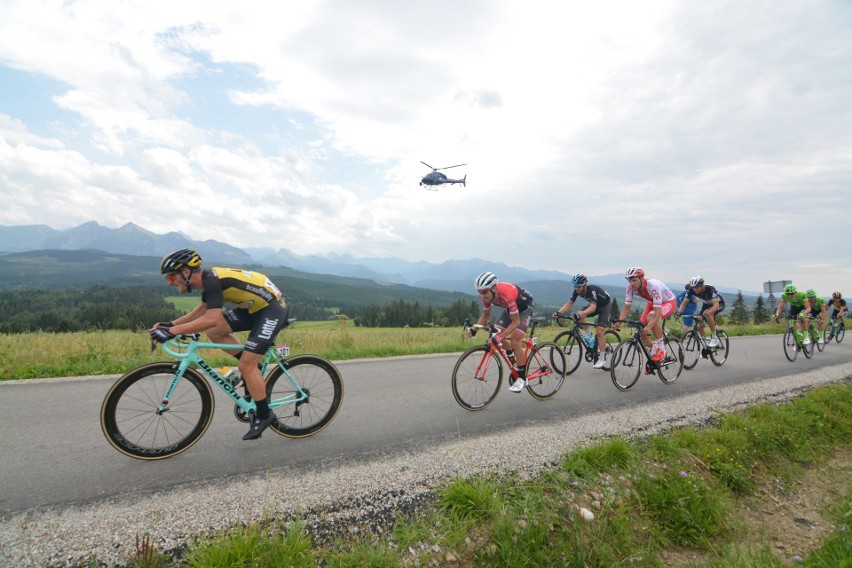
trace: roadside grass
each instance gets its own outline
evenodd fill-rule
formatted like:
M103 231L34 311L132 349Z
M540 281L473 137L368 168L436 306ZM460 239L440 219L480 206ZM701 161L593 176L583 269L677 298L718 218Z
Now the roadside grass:
M816 389L784 405L763 404L718 418L706 427L688 427L634 440L616 437L574 451L541 475L525 480L509 472L454 480L435 491L435 500L411 515L398 514L395 524L378 537L340 537L332 542L313 540L302 521L284 527L272 520L194 542L176 558L160 553L130 559L130 566L402 566L531 566L606 567L612 566L779 567L794 564L810 567L852 567L852 485L848 476L837 481L844 490L824 493L820 513L831 529L813 549L771 548L766 537L775 528L772 518L762 518L762 526L749 526L744 520L745 508L766 495L763 489L779 482L793 488L833 456L849 456L852 449L852 387L849 383Z
M99 331L64 333L35 332L20 334L0 334L0 380L124 373L142 364L169 358L158 349L153 352L146 330L125 331L105 330ZM308 353L317 354L333 360L460 352L484 340L480 337L467 339L460 328L377 328L355 327L351 320L345 321L297 322L279 335L277 343L288 343L292 355ZM723 326L730 336L783 333L785 325L772 323L761 326ZM203 352L210 365L219 366L233 364L233 359L217 350ZM540 341L549 341L566 329L555 326L540 326L535 332ZM244 341L246 334L241 333L236 336ZM672 332L679 336L679 328ZM622 331L621 336L626 337L627 331Z

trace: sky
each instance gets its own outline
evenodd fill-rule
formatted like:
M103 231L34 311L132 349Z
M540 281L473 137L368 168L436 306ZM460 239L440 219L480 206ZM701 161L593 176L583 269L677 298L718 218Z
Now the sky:
M0 226L44 224L62 230L93 220L113 229L132 222L158 234L178 230L197 240L215 239L240 247L285 248L297 254L344 253L429 261L480 258L519 267L603 275L641 265L649 276L676 283L699 273L711 284L761 292L764 281L788 280L826 296L836 289L852 296L852 2L801 0L689 2L683 1L391 1L79 1L0 0ZM449 185L430 192L417 183L429 170L421 161L436 167L467 164L445 171L452 179L467 175L467 186Z

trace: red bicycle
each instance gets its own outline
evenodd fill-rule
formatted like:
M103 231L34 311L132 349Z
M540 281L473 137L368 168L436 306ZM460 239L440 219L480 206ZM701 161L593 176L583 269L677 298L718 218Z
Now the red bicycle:
M464 326L464 331L483 329L488 329L488 338L486 344L473 347L462 354L454 368L451 381L453 394L458 404L467 410L474 411L483 409L495 399L502 384L505 364L511 384L519 378L517 371L500 343L495 337L499 330L494 326L471 325L467 320ZM564 352L553 342L538 343L534 335L536 325L547 319L543 317L532 318L528 336L524 340L527 361L525 366L526 376L526 391L537 400L546 400L552 398L563 385L567 366Z

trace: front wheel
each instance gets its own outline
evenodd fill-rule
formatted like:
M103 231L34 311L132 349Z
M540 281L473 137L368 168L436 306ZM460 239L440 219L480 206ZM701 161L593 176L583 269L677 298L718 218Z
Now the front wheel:
M681 341L683 356L684 368L687 370L691 370L697 365L701 352L701 345L698 334L695 330L689 330L683 337Z
M280 367L276 367L269 374L266 380L267 397L272 411L276 414L278 421L269 426L278 434L292 438L300 438L312 435L324 429L335 417L341 406L344 394L343 384L339 371L329 360L313 355L301 355L282 361L287 373Z
M583 357L583 348L582 343L579 339L576 334L571 331L565 331L554 337L554 343L560 347L563 351L566 364L565 375L568 375L576 371Z
M665 358L659 364L659 369L658 374L661 381L666 384L671 384L678 378L682 371L683 367L683 355L680 341L673 337L669 337L664 340L665 350Z
M564 384L566 363L564 352L557 344L550 342L544 342L533 348L529 354L525 367L527 382L527 390L531 396L539 400L546 400L552 398Z
M451 381L453 395L458 404L467 410L476 411L484 408L494 400L500 389L503 374L502 363L498 355L485 345L473 347L461 355L454 368Z
M728 357L729 351L729 335L724 331L717 328L718 345L710 350L710 356L711 360L715 366L720 366L724 364Z
M612 381L616 388L622 391L625 391L633 387L636 382L643 367L643 357L642 352L635 339L626 339L617 345L613 353L610 371Z
M783 343L785 355L790 362L796 361L799 349L795 330L791 327L788 327L783 336Z
M163 405L163 397L175 377L177 367L170 362L157 362L144 365L127 373L115 382L106 395L102 405L100 416L102 431L111 445L125 455L142 460L158 460L174 456L186 450L198 441L210 425L214 409L214 398L209 384L196 370L187 368L167 404Z

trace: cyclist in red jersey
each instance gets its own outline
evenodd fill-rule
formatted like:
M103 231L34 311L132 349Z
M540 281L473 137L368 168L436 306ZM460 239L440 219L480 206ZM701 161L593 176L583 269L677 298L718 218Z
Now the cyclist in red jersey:
M475 286L480 295L483 306L483 313L478 320L477 325L483 326L490 318L492 304L506 309L494 324L501 332L496 336L509 356L513 353L516 360L515 364L520 378L509 387L510 392L520 393L526 385L525 373L526 355L522 341L534 310L533 299L530 293L516 285L499 281L494 273L487 272L480 275L475 281Z
M648 301L640 320L646 326L642 331L642 340L650 350L654 361L660 362L665 358L664 337L661 321L674 313L677 307L676 295L661 281L654 279L646 279L644 269L637 267L631 267L626 271L625 276L629 283L626 289L625 303L618 318L624 320L630 311L634 296L638 296ZM621 327L619 323L614 323L613 328L617 330ZM653 344L649 336L652 332L655 338Z

